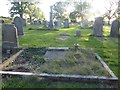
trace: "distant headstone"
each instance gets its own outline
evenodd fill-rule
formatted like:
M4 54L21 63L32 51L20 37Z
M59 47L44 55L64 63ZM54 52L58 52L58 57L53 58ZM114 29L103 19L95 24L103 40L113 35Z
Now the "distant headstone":
M61 18L58 18L57 23L57 27L60 28L61 28L61 24L62 22Z
M48 27L47 26L47 21L45 20L42 21L43 27L44 28Z
M17 30L15 26L13 25L15 24L3 24L2 27L2 44L3 48L11 48L18 47L19 44L18 43Z
M69 21L66 17L66 19L64 19L64 28L69 28Z
M82 21L80 24L81 28L88 28L88 21L86 20Z
M25 18L24 20L23 18L23 26L26 26L26 22L27 23Z
M17 27L18 35L24 35L23 30L23 22L22 18L21 18L17 16L17 17L14 18L14 22L16 29Z
M114 20L112 23L111 27L110 36L113 37L118 37L119 33L119 29L120 25L119 24L120 22L118 20Z
M102 17L98 17L97 19L96 17L93 27L93 31L92 35L94 36L98 36L99 37L103 36L103 18Z
M37 21L34 21L34 25L39 25L40 24L39 21L35 20Z
M52 6L50 6L50 19L48 27L49 25L49 28L53 28L53 13Z
M81 32L78 30L76 30L76 37L80 37L81 36Z

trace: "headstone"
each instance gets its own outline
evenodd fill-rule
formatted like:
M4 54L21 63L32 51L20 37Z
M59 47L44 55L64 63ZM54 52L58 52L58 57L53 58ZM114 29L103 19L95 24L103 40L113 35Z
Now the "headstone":
M21 18L17 16L17 17L14 18L14 22L16 29L17 27L18 35L24 35L23 30L23 22L22 18Z
M50 6L50 19L49 24L49 28L53 28L53 13L52 6Z
M64 28L69 28L69 21L66 17L66 19L64 19Z
M82 21L80 24L81 28L88 28L88 21L86 20Z
M92 35L94 36L98 36L99 37L103 36L103 18L101 17L97 17L95 20L93 27L93 31Z
M34 25L39 25L40 24L39 21L35 20L37 21L34 21Z
M23 26L26 26L26 22L27 23L25 18L24 20L23 18Z
M58 18L57 23L57 27L60 28L61 28L61 24L62 22L61 18Z
M2 44L3 48L11 48L18 47L18 43L17 30L15 26L13 25L15 24L3 24L2 27Z
M119 24L120 22L118 20L114 20L112 23L111 27L110 36L113 37L118 37L119 33L119 29L120 25Z
M76 37L80 37L81 36L81 32L78 30L76 30Z
M43 27L44 28L48 27L47 26L47 21L45 20L42 21Z

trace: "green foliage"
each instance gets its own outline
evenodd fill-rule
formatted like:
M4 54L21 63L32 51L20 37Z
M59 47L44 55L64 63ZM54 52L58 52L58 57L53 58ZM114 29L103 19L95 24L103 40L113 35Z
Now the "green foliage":
M74 3L75 7L75 12L78 12L76 13L77 17L80 17L82 21L83 20L84 20L86 16L86 15L88 12L90 8L90 4L86 1L82 1L82 0L78 2L76 2Z
M53 10L54 14L56 17L56 18L60 17L63 18L63 15L66 10L66 3L64 2L56 2L53 6Z
M10 13L12 17L17 14L19 14L21 18L23 18L23 14L24 14L26 9L29 4L28 2L13 2L15 1L11 2L12 7L10 9Z
M76 16L77 13L78 12L74 11L70 13L69 17L71 20L71 22L76 22L76 20L77 14Z
M29 15L30 21L31 23L33 18L34 19L42 20L44 17L43 12L39 9L41 8L35 7L37 6L33 3L30 3L28 7L26 9L25 13Z
M4 20L5 23L9 23L8 24L13 22L12 18L7 17L5 18L0 17L0 20Z

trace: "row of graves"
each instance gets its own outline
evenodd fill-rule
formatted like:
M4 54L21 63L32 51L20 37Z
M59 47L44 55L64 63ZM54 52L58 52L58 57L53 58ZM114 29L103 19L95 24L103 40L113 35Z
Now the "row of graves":
M47 77L52 79L63 80L75 80L91 82L100 82L113 83L115 84L118 80L118 79L116 76L110 69L98 54L93 52L92 49L84 49L78 48L78 44L74 44L74 48L66 47L57 47L37 48L28 48L19 50L19 51L9 58L4 62L0 65L0 69L3 69L3 71L0 71L0 73L5 75L9 74L16 75L27 75L38 76L46 78ZM15 17L14 20L13 24L8 24L2 23L2 47L6 49L5 51L7 54L11 54L11 50L17 48L19 48L19 45L18 36L20 36L24 35L23 28L24 24L25 26L25 21L23 20L19 17ZM103 36L103 18L99 17L95 20L93 27L93 31L92 35L94 36L101 37ZM118 36L119 22L120 21L116 20L112 22L110 36L114 37ZM50 21L48 24L48 28L54 28L52 16L52 11L51 9L50 17ZM64 21L64 27L67 28L69 27L69 21L70 20L66 19ZM61 26L60 20L59 19L57 23L57 27L60 26ZM10 67L5 67L12 63L11 65L13 65ZM45 20L43 25L47 26ZM79 33L78 36L80 36L80 34L79 32L76 33ZM97 65L96 66L94 62L96 62ZM71 67L73 67L72 69L71 71Z
M41 25L42 23L44 29L45 28L49 28L47 29L53 28L58 29L56 28L61 28L62 26L62 22L61 18L58 18L57 20L50 22L49 20L49 22L46 20L45 19L41 21L37 20L36 20L32 23L30 24L33 25ZM63 24L64 29L65 28L69 28L69 23L70 25L69 20L68 18L65 18Z
M103 36L103 28L104 24L103 21L104 23L103 19L105 18L101 17L97 17L95 20L95 21L92 25L91 23L92 29L92 35L91 33L92 36L101 37ZM113 22L112 22L109 36L112 37L118 37L119 36L119 32L120 24L119 20L115 19L117 20L113 20ZM80 22L80 27L84 29L91 27L89 26L89 22L87 20L83 20L85 21ZM76 34L79 38L80 34L80 31L78 31L80 30L76 31ZM78 36L77 34L78 32Z

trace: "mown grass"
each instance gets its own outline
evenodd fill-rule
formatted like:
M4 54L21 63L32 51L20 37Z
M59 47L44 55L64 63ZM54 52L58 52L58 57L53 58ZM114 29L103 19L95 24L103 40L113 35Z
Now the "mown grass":
M120 44L118 45L118 40L117 38L107 37L109 35L110 29L110 27L104 27L104 34L106 37L98 37L88 36L91 34L92 30L90 29L81 29L77 26L73 25L69 27L71 28L62 28L58 30L60 31L56 31L50 30L52 31L36 30L28 30L28 28L33 27L33 28L37 26L29 25L28 26L24 28L24 31L25 35L19 37L19 42L21 47L70 47L72 48L74 43L78 43L80 46L80 48L93 48L95 52L99 54L101 57L115 74L116 76L120 77L120 75L118 75L118 47ZM4 82L4 87L15 87L13 86L20 87L54 87L64 87L62 88L69 87L83 87L87 88L92 87L98 87L97 84L92 84L91 86L85 83L83 84L79 83L67 82L61 82L57 83L57 86L54 86L54 83L55 82L51 82L53 85L47 84L49 83L45 81L43 86L42 82L39 82L39 86L37 82L37 81L32 82L31 80L29 83L30 84L21 84L26 82L28 81L26 80L21 80L16 78L14 79L8 80L8 82ZM61 33L68 33L72 35L66 40L61 40L55 39L59 37L59 33L63 32ZM75 32L76 30L80 30L81 32L81 37L75 37ZM13 81L16 80L19 82L17 83ZM38 26L36 27L40 27L42 26ZM20 81L21 83L20 85L19 83Z

